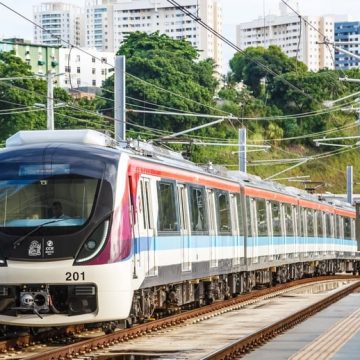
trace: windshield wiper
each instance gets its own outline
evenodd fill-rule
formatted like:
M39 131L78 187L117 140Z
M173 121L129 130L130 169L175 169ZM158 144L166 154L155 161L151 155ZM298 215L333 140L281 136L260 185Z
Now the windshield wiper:
M66 218L62 218L60 219L56 219L46 222L43 223L38 226L26 234L14 241L13 246L15 250L26 238L34 233L43 227L48 224L60 222L65 220L69 220Z

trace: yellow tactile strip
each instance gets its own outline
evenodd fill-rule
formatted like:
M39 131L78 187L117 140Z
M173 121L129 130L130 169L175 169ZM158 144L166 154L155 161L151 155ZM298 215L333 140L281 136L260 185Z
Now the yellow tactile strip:
M343 346L360 330L360 309L358 309L345 318L339 321L324 333L317 338L311 343L306 346L290 357L290 360L310 360L314 359L319 360L324 360L329 359Z

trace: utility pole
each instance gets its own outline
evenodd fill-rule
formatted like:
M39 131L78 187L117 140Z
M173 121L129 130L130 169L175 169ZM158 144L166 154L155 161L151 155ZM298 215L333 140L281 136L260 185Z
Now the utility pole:
M48 69L47 76L47 129L50 130L54 130L54 105L53 86L53 76L50 69L49 71Z
M246 142L246 127L241 127L239 130L239 170L246 173L247 172L246 167L246 153L247 149Z
M116 56L115 61L115 79L114 83L115 103L115 139L117 142L126 141L126 125L125 98L126 94L125 81L125 56Z

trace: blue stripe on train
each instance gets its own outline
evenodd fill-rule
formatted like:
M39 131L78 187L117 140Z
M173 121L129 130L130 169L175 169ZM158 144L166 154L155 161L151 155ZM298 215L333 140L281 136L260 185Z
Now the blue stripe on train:
M177 236L158 236L154 238L141 237L134 240L134 252L138 253L143 251L152 250L158 251L163 250L174 250L183 248L184 246L191 249L213 247L233 247L237 245L243 248L244 244L244 237L230 236L220 236L212 237L207 235L203 236L196 235L187 237ZM357 242L353 240L346 240L330 238L323 238L311 237L307 238L301 237L275 237L272 239L268 237L261 237L257 238L247 238L247 247L259 246L306 245L330 246L329 250L332 250L333 245L357 246Z

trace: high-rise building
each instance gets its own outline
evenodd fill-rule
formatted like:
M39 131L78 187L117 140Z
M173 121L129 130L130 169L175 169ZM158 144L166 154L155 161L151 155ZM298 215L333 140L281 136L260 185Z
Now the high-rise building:
M272 45L276 45L280 47L287 56L291 57L295 57L306 64L310 70L315 71L325 68L334 69L334 52L332 48L322 44L324 39L321 34L325 35L328 41L334 41L334 19L330 16L304 16L305 21L300 19L298 16L288 13L284 6L281 6L281 15L269 15L249 22L238 24L236 33L237 37L237 45L242 49L259 46L266 47ZM314 28L305 23L310 23Z
M72 5L59 2L49 3L44 3L34 8L34 21L49 31L43 31L35 26L34 33L34 42L50 45L67 45L53 36L49 32L75 45L90 48L95 48L99 51L105 51L116 52L128 33L139 31L148 33L159 32L175 39L186 39L194 46L200 50L200 59L213 58L217 66L217 70L220 74L222 67L222 44L220 40L182 12L164 0L86 0L83 11L79 8ZM222 12L219 0L182 0L181 5L200 17L206 23L217 31L222 32Z
M37 43L53 46L55 45L68 46L68 44L58 39L60 38L74 45L80 46L82 42L82 27L81 8L70 4L59 2L47 2L33 8L33 14L34 22L41 26L44 30L34 25L34 42Z
M358 55L360 54L360 21L353 22L345 21L340 22L335 22L335 42L340 43L338 46L343 49L355 54ZM360 60L350 56L350 55L335 50L335 65L336 69L345 69L358 68L360 64Z
M213 58L218 67L217 71L221 72L222 62L222 45L221 41L183 13L165 0L103 0L102 2L91 0L86 3L84 23L85 39L85 46L94 46L99 50L116 52L128 33L139 31L150 33L158 31L175 39L186 39L201 51L200 59ZM222 26L222 14L219 0L183 0L180 4L198 16L206 23L220 33Z
M105 0L102 3L96 0L87 0L85 4L84 21L84 46L89 47L93 47L100 51L114 51L114 42L113 38L114 34L113 21L113 3Z

